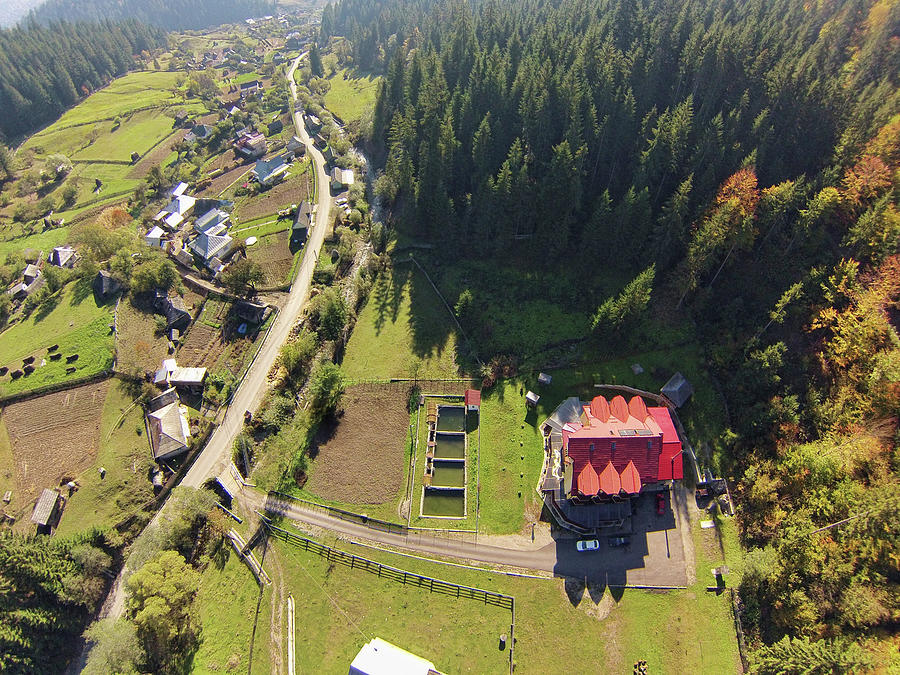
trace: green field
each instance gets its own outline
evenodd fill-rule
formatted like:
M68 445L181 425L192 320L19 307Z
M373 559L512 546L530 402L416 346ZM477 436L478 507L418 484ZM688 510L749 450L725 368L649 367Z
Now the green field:
M709 568L722 563L716 544L703 538L714 537L694 524L693 532L697 557L698 581L686 590L662 592L590 588L571 581L567 592L561 579L513 578L481 571L448 566L340 543L339 548L401 569L513 596L516 604L516 673L562 673L571 671L571 663L560 659L550 627L560 626L567 641L589 646L590 660L600 672L625 673L639 659L647 659L650 673L739 672L739 662L728 593L720 596L705 591ZM430 660L443 672L508 673L508 651L498 651L499 634L509 634L510 612L475 601L435 594L355 569L351 570L279 541L274 545L296 602L296 661L299 672L343 673L361 646L376 635Z
M147 473L151 458L149 444L145 430L142 406L133 406L133 393L119 380L113 380L103 406L99 451L93 465L76 478L80 487L68 500L57 532L63 536L83 531L91 527L112 527L126 516L136 512L142 505L154 497ZM97 469L102 466L107 470L102 480Z
M55 130L79 124L84 124L124 115L138 109L152 107L157 108L182 103L182 96L173 92L179 73L164 71L140 71L130 73L113 81L106 87L96 92L80 104L65 113L59 120L49 127L34 135L31 139L37 139Z
M438 378L457 377L456 352L456 334L448 312L420 272L413 272L408 266L395 270L392 275L381 275L375 283L367 303L361 312L348 344L342 367L348 378L358 379L401 377ZM414 315L411 311L413 301L418 309Z
M353 77L348 70L342 69L334 74L328 81L331 87L325 96L325 107L346 122L361 118L366 109L374 107L380 77Z
M4 257L10 253L20 253L30 248L38 252L43 251L48 254L55 247L65 243L70 229L67 225L62 227L48 230L31 235L0 240L0 257Z
M216 553L203 574L200 591L195 601L198 605L202 627L200 646L194 656L190 673L225 673L262 674L271 672L269 657L269 628L271 609L271 587L266 587L261 598L259 588L252 574L227 543L223 543L224 564L220 566Z
M88 207L94 207L120 200L137 186L143 177L135 174L131 161L132 151L144 155L173 133L173 111L182 108L193 114L206 110L200 102L185 102L180 92L175 92L176 73L156 71L143 71L128 74L95 93L67 112L56 122L27 139L20 150L34 153L33 171L40 170L47 155L63 153L75 164L69 176L46 193L56 201L56 215L69 221ZM67 209L62 207L60 195L64 184L75 184L78 190L75 204ZM94 193L96 178L103 182L102 192ZM115 117L120 117L120 126L114 126ZM13 206L6 210L11 216Z
M22 358L35 355L37 367L47 355L46 349L55 344L59 345L59 351L65 357L78 353L78 360L71 364L66 364L65 358L55 361L46 360L46 365L39 367L30 375L14 380L7 374L0 379L0 390L7 395L28 391L44 386L97 374L111 367L113 361L114 339L110 326L114 318L114 304L98 305L93 295L89 281L73 282L33 312L30 317L0 333L0 365L5 365L12 371L22 367ZM74 373L66 375L67 365L76 367Z
M481 497L478 530L487 533L516 533L525 525L526 511L533 518L541 509L534 489L540 474L544 452L539 426L565 398L576 395L587 401L599 393L594 384L623 384L657 393L671 373L679 370L694 384L695 394L679 412L693 447L716 440L726 426L723 405L705 368L699 348L689 345L638 353L627 357L594 362L573 369L551 370L553 381L549 387L537 386L537 372L526 372L483 391L480 436L471 437L468 464L468 517L456 520L418 518L421 487L421 466L416 467L412 506L413 525L429 527L474 528L476 477L480 482ZM421 273L406 268L378 279L350 337L342 368L349 378L359 380L398 377L458 377L455 365L455 332L445 309ZM541 399L535 411L526 409L524 396L529 389L540 393ZM396 503L376 508L395 521ZM630 366L640 364L645 372L635 376ZM416 315L411 316L410 294L415 298ZM424 441L424 424L420 425L420 446ZM472 450L480 444L478 463ZM610 398L615 391L603 391Z

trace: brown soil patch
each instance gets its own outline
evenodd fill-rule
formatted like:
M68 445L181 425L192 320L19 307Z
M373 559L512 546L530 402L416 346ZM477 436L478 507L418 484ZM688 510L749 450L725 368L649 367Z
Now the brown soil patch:
M236 205L235 216L238 223L246 222L263 216L276 213L280 210L288 207L292 204L298 204L308 197L307 174L289 179L254 197Z
M325 499L356 504L382 504L396 499L403 483L406 435L409 418L406 408L406 395L393 390L349 388L343 398L344 414L327 439L316 439L320 444L311 451L316 456L307 487L311 492Z
M287 283L294 255L290 249L290 233L286 231L263 237L253 246L247 248L249 258L260 264L264 272L264 286L272 287Z
M29 501L37 496L43 488L58 486L63 478L73 478L89 467L95 459L100 441L102 408L110 386L110 379L102 382L88 385L13 404L3 409L2 413L12 445L15 462L16 486L22 503Z
M123 299L119 304L117 312L117 334L116 338L117 368L126 373L136 372L140 374L158 369L163 361L168 355L168 342L165 336L156 336L157 318L152 312L136 308L129 299Z
M217 329L197 319L190 327L182 345L177 353L178 364L187 367L208 367L212 372L221 367L227 368L235 377L240 374L249 351L253 349L256 333L243 336L237 335L236 328L242 322L226 314L230 304L224 303L220 311L202 318L211 322L222 322L222 329Z
M197 194L198 196L212 198L216 197L237 180L244 173L253 168L253 163L241 164L212 180L211 184L205 189ZM232 166L232 162L225 162L223 166ZM250 182L251 178L249 174L246 177L246 181ZM226 156L234 154L230 151L227 151ZM215 169L209 168L208 172Z

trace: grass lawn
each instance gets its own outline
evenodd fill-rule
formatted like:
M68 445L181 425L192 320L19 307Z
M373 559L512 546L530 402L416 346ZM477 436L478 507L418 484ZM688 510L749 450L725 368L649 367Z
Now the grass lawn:
M369 378L383 379L393 377L450 378L458 376L456 353L456 332L447 311L421 273L405 266L379 277L370 293L368 302L361 312L349 342L342 366L347 377L361 380ZM413 303L417 309L414 314L410 308Z
M373 108L377 93L380 77L354 77L345 68L335 73L328 81L331 87L325 96L325 107L346 122L360 118L367 108Z
M561 658L548 630L551 626L563 626L567 640L590 646L591 661L604 666L598 672L625 673L638 659L646 659L651 673L738 672L739 663L728 594L717 596L705 591L709 569L724 561L714 546L708 556L697 522L692 525L697 555L698 581L686 590L663 592L591 588L571 582L568 594L561 579L526 579L458 568L340 543L349 552L410 571L513 596L516 602L516 673L564 673L572 667ZM437 595L338 565L278 541L276 545L297 604L297 662L299 672L339 673L368 639L376 635L432 661L443 672L508 673L508 652L498 650L498 634L509 633L509 612L473 601Z
M132 152L138 152L142 156L164 138L171 134L173 129L173 119L161 110L150 110L137 113L132 117L123 121L119 127L114 129L111 122L100 126L100 134L92 144L74 154L73 159L82 160L130 161Z
M140 71L130 73L113 81L106 87L98 91L77 106L68 111L55 123L31 138L38 138L61 128L121 116L139 108L175 105L182 102L182 97L173 92L179 73L164 71Z
M258 238L290 229L293 221L289 218L278 218L277 214L271 214L241 224L237 227L230 230L230 235L245 239L251 236L255 236Z
M47 348L57 343L64 358L57 361L46 360L46 364L36 369L31 375L13 381L9 375L3 376L0 385L4 394L18 393L66 380L93 375L109 368L113 362L114 337L109 326L113 321L114 304L98 305L91 290L90 280L70 283L54 297L33 311L30 317L0 333L0 364L5 365L12 371L22 367L22 359L31 355L36 356L36 367L46 355ZM65 358L78 353L78 360L69 365L76 367L75 373L66 374L67 364Z
M194 656L190 673L270 673L269 657L269 625L271 618L271 587L267 587L260 599L260 590L251 572L227 543L224 565L220 567L213 559L203 573L200 590L196 600L200 609L200 619L202 626L200 647Z
M100 445L95 464L75 478L80 486L67 503L57 532L63 536L83 531L91 527L111 527L153 497L152 487L147 474L151 461L150 449L144 426L142 407L138 406L131 407L133 398L128 388L119 380L114 380L103 406ZM106 468L106 476L101 480L98 467Z
M29 248L39 251L43 251L47 254L55 247L65 243L68 237L69 229L68 225L52 229L25 236L18 236L0 241L0 257L4 257L8 254L14 252L22 252Z

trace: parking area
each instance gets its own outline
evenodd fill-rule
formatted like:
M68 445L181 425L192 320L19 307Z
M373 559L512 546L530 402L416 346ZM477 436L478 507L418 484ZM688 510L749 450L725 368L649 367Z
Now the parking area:
M579 537L563 531L556 534L557 562L554 573L612 587L632 586L679 587L687 586L689 582L689 571L693 566L693 551L690 542L690 519L688 493L683 487L677 486L664 494L665 502L662 515L657 512L656 493L642 494L633 504L632 513L621 527L603 529L597 539L599 547L592 551L578 551L576 547Z

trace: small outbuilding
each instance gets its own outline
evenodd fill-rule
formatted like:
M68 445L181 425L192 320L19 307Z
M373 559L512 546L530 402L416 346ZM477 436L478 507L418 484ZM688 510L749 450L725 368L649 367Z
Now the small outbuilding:
M41 274L40 269L34 264L28 264L25 268L23 275L23 280L26 285L32 284Z
M692 395L694 390L690 383L680 372L676 372L662 388L660 392L673 403L677 407L682 407Z
M146 245L156 248L163 248L165 239L167 235L166 231L157 225L155 225L144 237L144 241Z
M541 372L538 376L538 384L542 386L546 386L550 385L552 381L552 377L547 373Z
M469 389L464 392L464 403L467 411L476 412L480 411L481 393L479 390Z
M541 397L532 391L528 391L525 396L526 405L531 408L535 408Z
M37 502L31 517L32 522L41 527L52 526L58 517L59 513L60 494L58 490L52 489L44 489L41 494Z
M107 300L119 292L122 288L121 282L105 270L100 270L94 279L93 284L93 289L95 293L100 300Z
M74 248L67 246L61 246L53 248L47 261L52 265L63 268L69 269L73 267L76 261L76 252Z

